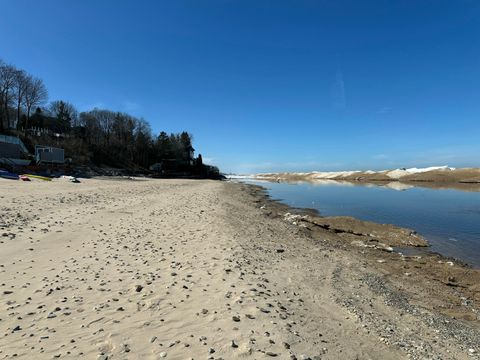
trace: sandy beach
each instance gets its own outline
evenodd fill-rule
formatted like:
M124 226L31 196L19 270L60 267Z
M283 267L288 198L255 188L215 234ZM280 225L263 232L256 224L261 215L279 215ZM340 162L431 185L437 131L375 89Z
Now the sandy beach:
M388 250L389 243L372 246L360 235L343 230L345 220L320 220L308 212L295 214L287 207L269 200L260 188L238 183L202 180L84 179L78 185L67 181L23 182L0 179L0 359L20 358L31 359L71 358L98 359L398 359L478 359L480 350L480 276L478 271L437 256L403 257ZM382 235L394 229L378 228ZM364 225L348 219L362 230Z

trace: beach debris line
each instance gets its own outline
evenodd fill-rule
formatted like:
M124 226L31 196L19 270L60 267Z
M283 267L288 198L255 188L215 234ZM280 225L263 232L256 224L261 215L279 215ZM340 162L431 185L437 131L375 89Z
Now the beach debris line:
M80 183L80 180L74 176L63 175L57 178L40 175L34 174L23 174L19 175L2 169L0 169L0 178L15 180L27 181L28 182L32 180L40 180L49 182L53 180L66 180L73 183Z
M293 214L287 212L283 214L283 219L291 224L307 228L318 227L342 236L348 237L348 240L352 240L354 245L375 248L389 252L393 252L393 246L427 247L428 243L424 238L411 229L403 228L388 224L380 224L361 220L345 216L326 217L318 216Z
M80 183L80 182L76 177L72 176L63 175L62 177L61 175L61 179L67 180L73 183Z

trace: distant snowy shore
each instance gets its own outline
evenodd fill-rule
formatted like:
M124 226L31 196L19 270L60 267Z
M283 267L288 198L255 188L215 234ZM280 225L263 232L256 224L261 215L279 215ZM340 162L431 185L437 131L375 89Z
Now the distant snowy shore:
M320 171L306 172L272 173L263 173L251 175L231 175L227 178L236 179L256 179L282 181L297 180L313 181L320 180L335 180L358 181L415 181L438 182L453 182L480 183L480 169L476 168L465 168L457 169L446 165L444 166L437 166L422 168L404 168L378 171L368 170L325 172Z

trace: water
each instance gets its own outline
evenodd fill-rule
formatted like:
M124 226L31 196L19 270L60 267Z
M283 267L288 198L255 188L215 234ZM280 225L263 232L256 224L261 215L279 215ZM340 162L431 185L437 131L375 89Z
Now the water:
M459 259L476 267L480 267L480 191L466 191L450 189L433 189L407 186L403 188L398 182L392 184L397 187L402 188L404 192L383 186L373 185L366 186L332 181L325 181L317 183L280 183L249 181L267 188L270 196L292 207L311 208L317 209L323 216L350 216L364 220L380 223L387 223L416 230L429 241L431 250L447 256Z

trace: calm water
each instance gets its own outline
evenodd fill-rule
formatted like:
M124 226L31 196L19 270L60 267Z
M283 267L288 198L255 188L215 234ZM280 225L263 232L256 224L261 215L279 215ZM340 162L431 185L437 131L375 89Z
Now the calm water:
M267 188L272 198L294 207L315 208L324 216L352 216L363 220L393 224L414 229L428 240L431 246L431 250L442 254L460 259L475 266L480 268L480 192L470 192L458 190L442 189L432 189L416 187L401 191L381 186L373 185L369 186L340 183L329 181L322 183L279 183L248 181Z

